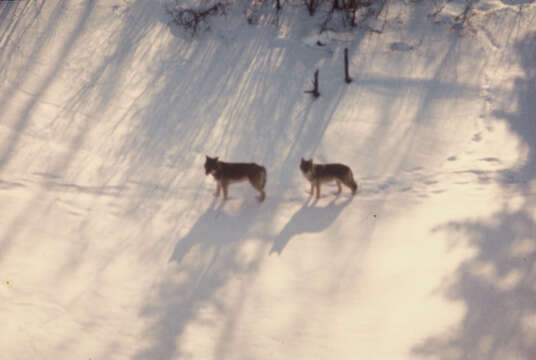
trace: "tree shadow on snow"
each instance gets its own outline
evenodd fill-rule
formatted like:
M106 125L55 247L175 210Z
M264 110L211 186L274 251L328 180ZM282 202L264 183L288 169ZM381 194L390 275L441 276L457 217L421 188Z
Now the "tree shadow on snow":
M534 100L536 96L536 32L532 32L516 44L516 48L525 76L517 77L514 82L514 87L517 97L517 101L509 101L503 106L507 109L500 109L493 111L493 115L507 121L510 127L523 141L529 148L528 158L524 165L521 169L516 169L505 173L506 182L521 181L534 178L536 174L536 157L534 153L536 144L536 127L535 122L536 104Z
M438 227L434 231L448 232L454 238L465 237L472 248L476 250L476 255L459 266L448 285L441 289L447 299L464 304L465 314L458 326L447 332L430 336L412 349L415 354L442 359L474 359L497 360L513 358L523 360L533 359L536 352L536 286L536 273L535 269L536 259L536 225L534 213L536 202L531 189L535 175L535 162L534 149L536 134L534 123L536 88L535 54L536 50L536 32L533 32L516 44L525 76L516 79L514 92L518 95L517 101L504 103L505 109L493 111L494 116L504 119L530 150L524 167L509 169L506 173L513 181L502 181L503 188L519 193L521 205L517 207L506 205L498 212L486 219L451 222Z
M536 273L534 269L536 258L534 239L536 225L527 209L522 209L516 212L501 211L488 223L477 221L453 222L440 227L434 231L446 231L456 237L462 234L467 236L471 245L478 249L476 256L462 264L454 275L454 282L442 290L448 299L457 302L462 301L465 307L465 316L455 331L430 337L412 349L416 354L429 356L433 355L443 359L476 359L497 360L511 358L526 360L532 359L536 351L536 343L534 335L534 315L536 311Z

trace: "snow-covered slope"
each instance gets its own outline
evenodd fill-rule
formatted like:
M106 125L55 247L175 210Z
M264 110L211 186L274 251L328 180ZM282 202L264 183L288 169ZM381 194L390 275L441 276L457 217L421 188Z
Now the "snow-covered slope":
M310 18L300 1L284 2L279 16L271 6L237 1L223 17L209 20L210 30L193 37L170 21L169 1L0 1L0 359L531 359L536 352L536 209L535 192L536 6L532 0L477 0L468 12L464 1L388 1L379 17L354 30L331 24L331 31L318 34L325 12ZM256 161L268 169L267 200L260 204L248 184L232 185L227 203L213 197L216 184L204 174L205 153L231 161ZM356 197L332 195L335 186L323 186L324 196L317 202L307 196L308 185L297 168L302 156L322 162L343 162L352 167L360 187ZM343 48L349 49L352 84L344 84ZM318 68L321 97L315 100L306 93Z

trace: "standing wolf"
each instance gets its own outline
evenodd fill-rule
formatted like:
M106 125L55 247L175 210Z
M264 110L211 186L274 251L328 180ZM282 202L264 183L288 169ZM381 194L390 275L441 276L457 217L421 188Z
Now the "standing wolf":
M236 182L249 181L252 186L260 193L258 200L262 202L265 198L265 194L264 189L266 182L267 175L264 167L254 163L233 163L220 161L218 157L212 158L206 155L205 170L207 175L211 174L217 182L217 188L215 196L219 196L222 191L224 200L228 199L228 185Z
M316 199L320 198L320 190L321 184L328 182L335 181L338 188L337 194L340 194L342 190L341 183L348 187L352 191L352 195L355 195L358 187L354 179L352 171L349 167L343 164L334 163L326 164L314 164L312 159L306 160L301 158L300 169L306 179L310 182L311 186L310 194L313 195L316 188Z

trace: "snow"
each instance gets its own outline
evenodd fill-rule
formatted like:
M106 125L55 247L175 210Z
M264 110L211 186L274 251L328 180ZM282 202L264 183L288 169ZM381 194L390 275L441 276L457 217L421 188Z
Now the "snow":
M223 17L208 20L207 30L193 36L174 24L167 10L175 1L37 1L0 2L0 324L0 359L532 359L536 350L536 156L535 98L536 92L536 4L532 1L487 0L474 2L467 24L455 19L465 11L465 1L389 1L377 19L353 31L334 19L322 33L323 11L310 18L302 2L285 2L278 16L270 4L236 2ZM258 204L255 191L246 184L231 185L229 201L213 198L216 183L203 172L204 155L263 164L268 170L267 199ZM335 186L324 185L321 200L308 198L309 186L297 168L301 157L350 165L360 186L353 199L348 190L335 197ZM318 68L321 97L315 99L306 93ZM349 48L351 84L344 83L343 48ZM206 2L190 0L189 7Z

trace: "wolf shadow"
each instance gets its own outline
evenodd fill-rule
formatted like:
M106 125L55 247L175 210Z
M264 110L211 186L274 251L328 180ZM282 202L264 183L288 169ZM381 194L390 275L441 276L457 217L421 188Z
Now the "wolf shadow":
M170 261L175 261L180 264L183 259L193 248L198 246L205 251L211 248L219 248L238 243L247 235L258 214L258 207L253 204L244 206L235 214L229 214L224 210L225 202L218 202L216 198L202 215L201 215L188 233L178 241L171 257Z
M345 207L348 206L352 199L351 197L346 198L343 202L336 203L337 197L327 205L322 207L316 206L317 202L316 200L310 203L308 199L304 204L291 218L281 231L274 239L273 245L270 254L275 253L280 255L292 238L297 235L305 233L317 233L322 231L331 225L340 214Z

